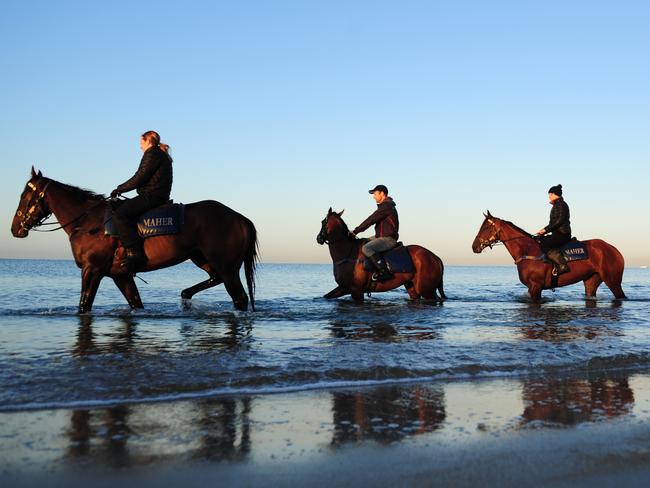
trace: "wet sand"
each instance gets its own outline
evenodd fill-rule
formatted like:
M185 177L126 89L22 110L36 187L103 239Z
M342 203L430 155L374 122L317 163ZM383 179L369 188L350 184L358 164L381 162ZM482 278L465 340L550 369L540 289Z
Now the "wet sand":
M163 403L120 405L101 408L0 413L0 486L110 486L121 485L158 486L396 486L640 486L650 474L650 374L620 372L609 374L424 383L412 383L388 386L239 397L225 397Z

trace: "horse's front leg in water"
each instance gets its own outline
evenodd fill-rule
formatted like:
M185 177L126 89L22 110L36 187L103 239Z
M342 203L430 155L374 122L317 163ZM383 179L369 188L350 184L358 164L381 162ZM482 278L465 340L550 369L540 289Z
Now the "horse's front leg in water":
M86 313L91 310L98 288L102 278L102 275L98 269L90 267L86 267L82 269L82 285L78 313Z
M129 305L133 309L140 309L144 308L137 287L133 278L130 274L123 273L125 274L116 275L112 277L116 285L126 299Z
M341 297L350 293L350 291L340 286L338 286L332 290L326 294L325 293L324 298L329 299L333 299Z

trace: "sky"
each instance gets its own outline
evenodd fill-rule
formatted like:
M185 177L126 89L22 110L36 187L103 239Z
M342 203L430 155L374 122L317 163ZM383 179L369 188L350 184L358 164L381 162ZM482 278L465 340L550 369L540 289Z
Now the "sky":
M136 171L141 157L139 134L154 129L171 148L174 159L173 199L183 202L214 198L249 217L258 229L262 262L327 263L329 252L314 240L329 206L340 212L352 229L376 208L368 189L385 183L399 210L401 241L424 245L451 265L507 264L513 261L502 247L475 256L470 247L487 210L532 232L548 224L547 188L560 183L571 209L573 234L582 239L601 238L617 246L630 266L650 265L650 4L642 1L336 1L259 1L113 2L3 0L0 10L0 231L0 258L72 258L64 231L15 239L10 232L11 221L32 165L53 179L107 194Z

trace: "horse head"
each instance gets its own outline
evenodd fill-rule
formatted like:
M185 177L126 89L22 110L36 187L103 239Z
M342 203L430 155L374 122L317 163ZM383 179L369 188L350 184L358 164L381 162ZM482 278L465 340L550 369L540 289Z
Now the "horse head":
M349 235L349 231L347 226L341 217L344 212L344 210L338 213L333 211L331 207L330 207L326 216L321 223L321 229L316 238L318 244L322 245L330 241L332 237L335 237L340 235L345 236Z
M484 213L484 220L472 244L472 249L474 253L480 253L487 247L493 248L491 247L500 240L499 235L501 219L492 216L488 209L487 214Z
M12 221L11 232L14 237L22 238L27 237L31 228L38 225L52 213L47 204L45 198L45 192L49 184L50 180L42 175L41 171L36 172L32 165L30 178L26 184L20 198L17 210Z

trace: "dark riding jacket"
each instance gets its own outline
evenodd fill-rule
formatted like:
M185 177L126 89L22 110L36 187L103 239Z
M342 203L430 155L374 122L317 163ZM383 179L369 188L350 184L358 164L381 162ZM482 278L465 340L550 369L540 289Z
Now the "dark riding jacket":
M117 187L118 192L123 193L136 189L138 194L141 195L156 198L154 199L168 201L171 191L173 177L172 166L172 160L170 156L158 146L152 146L144 152L138 169L134 175L128 180Z
M561 234L571 236L570 217L570 213L568 204L564 200L563 198L559 198L554 203L550 213L550 223L544 228L547 233Z
M395 203L391 197L387 197L382 203L377 205L377 210L353 230L354 235L364 231L374 224L375 226L375 237L393 237L396 241L399 236L399 221Z

